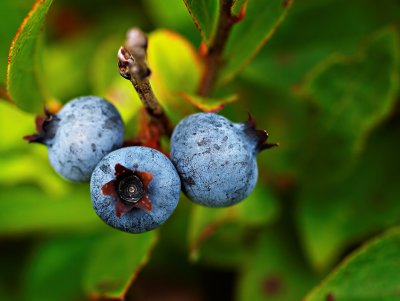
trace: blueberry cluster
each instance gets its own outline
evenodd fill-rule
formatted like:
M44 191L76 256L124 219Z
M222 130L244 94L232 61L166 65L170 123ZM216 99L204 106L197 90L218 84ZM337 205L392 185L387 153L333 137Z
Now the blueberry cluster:
M93 95L75 99L65 105L57 115L46 112L46 117L38 117L36 121L37 134L25 137L28 141L42 143L47 146L50 163L59 174L72 181L89 181L93 208L103 221L114 228L131 233L139 233L151 230L165 222L170 216L177 206L181 189L193 202L210 207L224 207L233 205L246 198L253 190L257 181L258 172L256 158L258 152L276 145L266 143L268 133L256 129L252 117L245 123L234 123L222 116L212 113L200 113L191 115L181 121L174 129L171 140L171 158L154 149L140 146L123 147L124 129L123 122L116 108L108 101Z

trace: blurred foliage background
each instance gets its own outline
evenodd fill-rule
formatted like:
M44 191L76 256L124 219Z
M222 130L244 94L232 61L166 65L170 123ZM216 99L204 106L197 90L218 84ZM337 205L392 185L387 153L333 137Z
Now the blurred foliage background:
M396 226L400 221L400 159L399 48L400 4L399 0L295 0L291 8L288 1L249 0L246 17L233 31L225 53L227 61L211 99L196 100L195 94L202 71L202 62L198 54L201 38L182 0L143 0L85 1L71 0L37 1L21 39L16 42L8 65L9 47L20 25L34 4L33 0L1 0L0 6L0 152L0 300L97 300L110 298L132 300L308 300L400 300L400 231ZM183 98L189 98L207 108L229 102L220 113L236 122L245 120L249 111L258 122L258 126L269 131L271 141L280 141L280 147L260 154L258 158L260 177L255 191L243 202L231 208L211 209L194 205L182 195L178 208L166 224L154 231L138 235L121 233L104 225L92 210L88 185L68 182L56 174L49 165L45 146L27 144L21 137L34 132L34 116L42 110L44 101L53 108L77 96L94 94L105 97L115 104L123 116L129 138L137 131L140 102L131 85L118 74L116 55L127 29L138 26L149 33L149 64L153 72L150 81L173 123L198 109ZM198 15L206 43L215 27L216 8L212 1L186 1ZM288 12L284 21L272 34L271 30ZM40 27L49 7L43 31ZM10 80L6 84L7 68ZM237 1L238 6L247 1Z

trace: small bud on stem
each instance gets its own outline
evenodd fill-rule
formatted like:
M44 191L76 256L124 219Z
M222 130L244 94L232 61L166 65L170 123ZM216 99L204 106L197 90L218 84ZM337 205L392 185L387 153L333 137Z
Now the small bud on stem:
M149 76L151 75L151 71L147 64L146 58L147 52L147 37L139 28L133 28L127 32L125 45L120 48L117 55L119 71L122 77L131 81L141 100L148 114L151 118L151 122L156 124L161 128L163 133L170 136L172 132L172 129L169 120L154 94L149 81Z

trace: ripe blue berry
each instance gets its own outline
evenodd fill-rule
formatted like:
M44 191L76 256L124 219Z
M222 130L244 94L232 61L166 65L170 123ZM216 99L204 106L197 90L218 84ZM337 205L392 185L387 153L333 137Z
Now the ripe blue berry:
M181 184L179 176L171 161L159 151L146 147L125 147L117 150L109 154L99 162L92 175L90 185L92 204L98 216L107 224L117 229L128 232L135 233L145 232L153 229L164 223L176 208L179 198Z
M269 135L264 131L256 130L254 122L250 117L247 123L233 123L224 117L211 113L199 113L188 116L176 126L171 139L171 158L177 169L182 181L183 191L192 201L208 207L223 207L235 204L247 197L252 191L256 184L258 173L256 155L259 151L277 145L265 143Z
M124 126L120 115L114 106L109 102L99 97L93 96L86 96L72 100L63 107L58 114L54 115L46 112L46 118L38 117L36 123L38 134L24 137L31 142L37 142L45 144L48 148L48 152L49 160L54 169L65 178L75 181L89 181L92 171L100 160L108 153L122 146L124 135Z

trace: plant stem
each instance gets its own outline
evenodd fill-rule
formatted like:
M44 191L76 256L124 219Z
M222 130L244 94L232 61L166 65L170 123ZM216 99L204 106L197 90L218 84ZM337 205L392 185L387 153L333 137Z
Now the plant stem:
M223 54L229 35L234 24L238 22L241 18L241 16L232 15L232 6L235 1L229 0L220 0L220 13L216 32L204 58L205 67L203 72L198 91L199 96L207 96L212 90L217 81L219 70L224 63Z
M150 117L152 123L158 124L163 133L170 136L172 132L172 129L168 118L156 97L149 82L149 76L151 75L151 71L147 64L146 58L147 52L147 37L139 28L134 28L128 31L125 43L118 51L118 65L120 74L126 79L130 80L132 84L139 96L145 108L147 113Z

